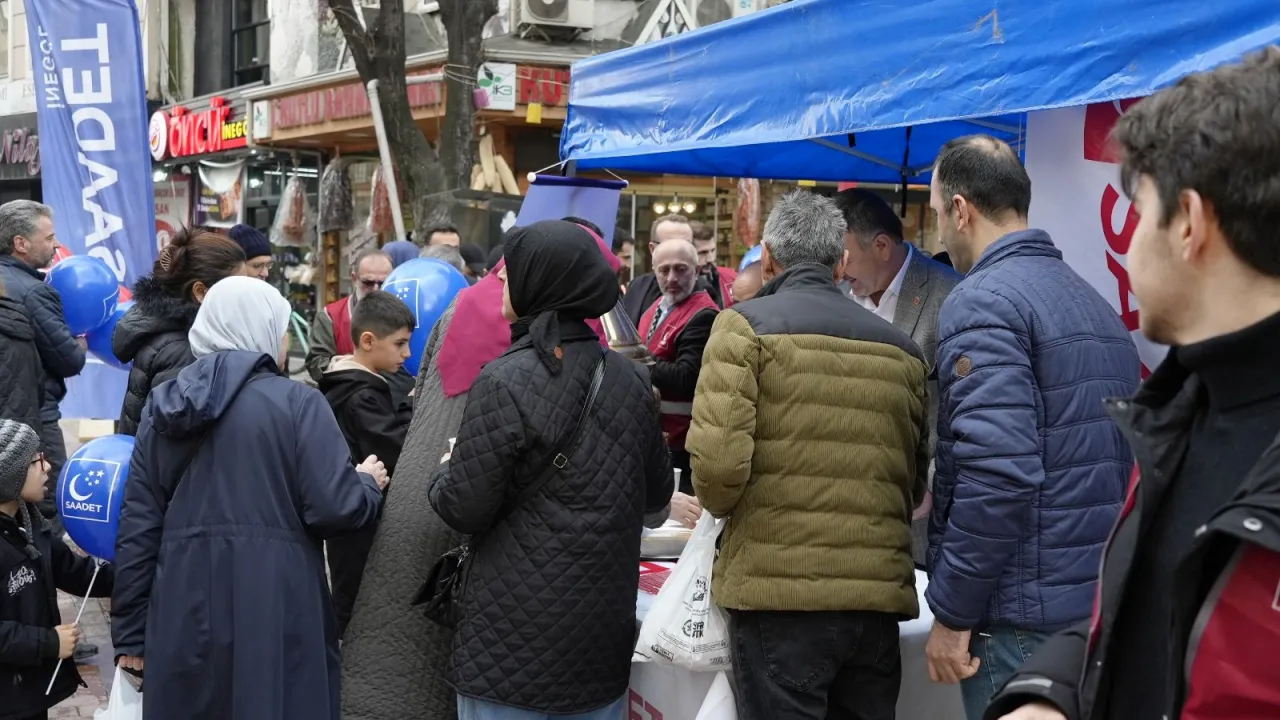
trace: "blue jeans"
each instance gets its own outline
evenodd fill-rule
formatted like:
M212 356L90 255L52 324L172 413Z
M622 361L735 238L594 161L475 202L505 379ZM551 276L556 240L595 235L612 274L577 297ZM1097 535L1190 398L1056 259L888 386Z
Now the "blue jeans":
M626 694L608 706L590 712L570 715L555 715L519 709L459 695L457 699L458 709L458 720L624 720L625 706Z
M981 661L978 671L972 678L962 681L961 687L967 720L981 720L990 700L1048 637L1050 633L1003 626L987 628L982 634L976 631L971 635L970 654Z

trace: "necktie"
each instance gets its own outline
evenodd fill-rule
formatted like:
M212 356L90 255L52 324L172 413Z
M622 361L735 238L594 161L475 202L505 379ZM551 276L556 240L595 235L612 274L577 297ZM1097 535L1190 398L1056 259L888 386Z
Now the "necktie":
M653 319L645 337L645 341L648 342L658 327L663 317L663 308L659 306L654 315Z

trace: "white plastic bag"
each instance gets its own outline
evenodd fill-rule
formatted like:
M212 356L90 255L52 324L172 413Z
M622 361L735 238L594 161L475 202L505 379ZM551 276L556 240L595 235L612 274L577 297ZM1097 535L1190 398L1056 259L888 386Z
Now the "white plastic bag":
M716 551L716 542L725 524L704 511L680 557L675 568L657 595L641 627L636 652L651 660L668 663L694 671L722 670L731 666L728 624L724 611L715 605L711 593L711 577Z
M116 669L108 706L105 710L101 709L95 711L94 720L143 720L143 701L142 694L136 690L129 680L126 672L118 667Z

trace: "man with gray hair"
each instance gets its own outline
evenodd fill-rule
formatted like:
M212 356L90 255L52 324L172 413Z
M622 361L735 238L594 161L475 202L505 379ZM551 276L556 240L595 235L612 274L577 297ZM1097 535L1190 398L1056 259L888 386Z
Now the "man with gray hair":
M49 267L59 246L54 232L52 208L30 200L14 200L0 206L0 279L6 295L22 305L30 319L44 375L43 386L31 392L43 391L40 420L41 449L50 465L45 502L41 504L41 512L53 522L56 530L61 533L61 524L57 516L53 488L66 457L65 446L59 422L60 417L59 404L66 392L65 379L78 375L86 363L85 340L72 335L66 323L59 292L45 282L42 270Z
M830 199L801 190L778 201L764 227L761 265L766 284L754 298L721 311L715 322L697 386L687 447L692 457L693 485L701 504L715 516L728 518L712 577L714 601L729 612L738 717L744 720L776 718L784 707L788 718L858 717L870 720L893 719L901 680L898 621L918 616L909 516L924 496L928 465L927 364L912 338L846 297L835 285L844 275L846 223Z
M460 272L466 275L466 262L462 255L459 247L446 244L439 244L435 245L430 245L422 249L419 254L419 258L432 258L440 260L452 266Z

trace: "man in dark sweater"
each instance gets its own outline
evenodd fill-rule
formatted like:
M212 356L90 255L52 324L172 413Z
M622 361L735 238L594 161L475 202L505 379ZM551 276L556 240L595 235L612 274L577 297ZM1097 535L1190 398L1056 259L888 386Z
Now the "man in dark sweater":
M1135 106L1120 121L1114 134L1123 152L1123 178L1140 218L1128 254L1130 281L1142 308L1141 329L1148 338L1174 347L1134 398L1111 402L1111 413L1131 441L1139 466L1105 556L1093 620L1051 638L993 700L987 720L1142 720L1280 717L1280 668L1272 657L1280 637L1276 600L1280 577L1280 328L1280 49L1272 48L1241 63L1191 77Z

